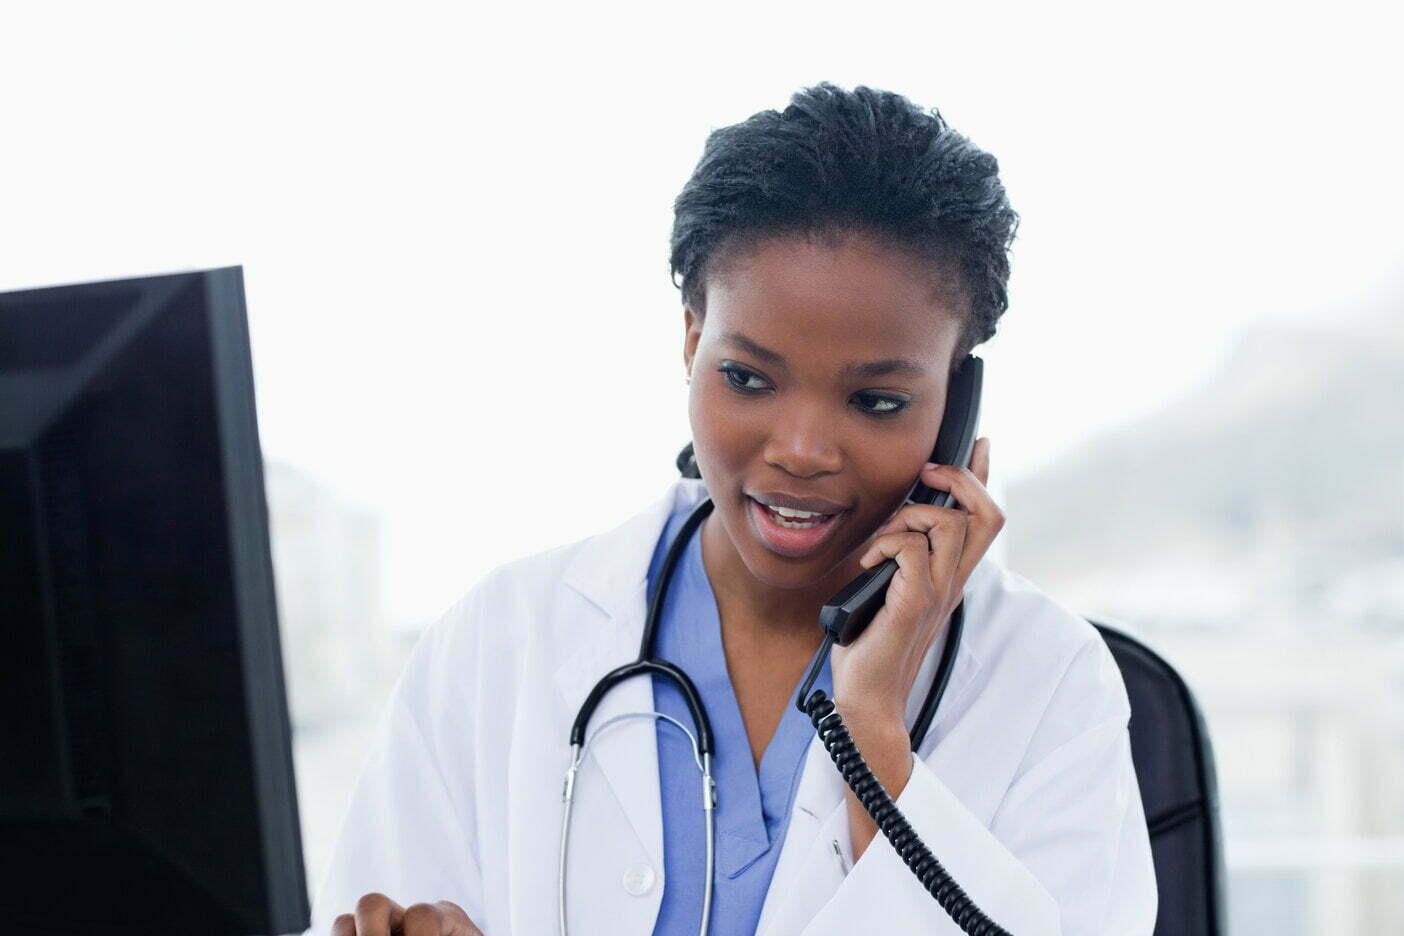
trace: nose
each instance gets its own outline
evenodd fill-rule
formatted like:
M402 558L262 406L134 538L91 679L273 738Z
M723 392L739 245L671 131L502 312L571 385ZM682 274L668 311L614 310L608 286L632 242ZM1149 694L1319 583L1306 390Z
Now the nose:
M774 425L764 450L766 463L798 478L805 478L838 472L841 465L840 449L831 417L814 407L793 408L783 413Z

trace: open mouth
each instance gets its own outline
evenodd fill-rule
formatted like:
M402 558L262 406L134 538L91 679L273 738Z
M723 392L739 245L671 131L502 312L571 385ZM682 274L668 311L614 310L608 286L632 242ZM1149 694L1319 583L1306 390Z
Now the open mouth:
M760 539L773 551L790 558L797 558L816 551L831 535L846 512L812 517L787 517L747 496L752 522Z

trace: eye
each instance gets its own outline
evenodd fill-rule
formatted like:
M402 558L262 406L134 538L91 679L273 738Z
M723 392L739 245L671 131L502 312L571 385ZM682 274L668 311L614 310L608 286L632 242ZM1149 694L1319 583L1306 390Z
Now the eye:
M758 393L762 388L742 386L750 378L764 381L758 375L746 369L730 364L725 364L718 368L720 372L724 374L728 384L739 392L746 393ZM741 383L736 380L739 376Z
M854 397L864 401L861 411L868 415L879 418L895 415L908 407L910 401L900 398L871 393L859 393ZM724 375L728 385L739 393L751 395L763 392L764 387L746 386L753 380L764 383L764 378L747 369L728 362L717 369Z
M908 401L898 398L866 393L861 393L856 396L888 407L884 409L864 409L868 414L881 417L893 415L902 411L908 406Z

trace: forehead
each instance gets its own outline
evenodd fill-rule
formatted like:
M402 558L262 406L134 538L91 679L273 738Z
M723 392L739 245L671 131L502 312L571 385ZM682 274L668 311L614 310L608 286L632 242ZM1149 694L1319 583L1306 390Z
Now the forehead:
M936 272L910 253L879 244L866 236L853 234L836 241L792 237L765 240L726 259L707 277L705 329L714 338L739 331L789 358L825 364L862 358L903 357L919 363L937 373L942 372L959 335L959 308L937 288Z

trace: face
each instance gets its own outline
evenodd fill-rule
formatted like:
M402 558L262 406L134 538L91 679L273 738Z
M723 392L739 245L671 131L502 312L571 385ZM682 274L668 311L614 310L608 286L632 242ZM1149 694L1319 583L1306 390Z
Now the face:
M706 316L685 309L685 363L691 376L689 410L696 461L715 506L706 524L721 523L732 574L748 574L761 586L793 590L839 588L862 571L858 561L876 532L901 506L933 450L945 404L949 368L959 333L959 309L936 292L931 272L907 254L855 233L835 244L796 238L773 238L726 264L706 280ZM818 531L772 532L754 498L777 494L827 501L838 514Z

